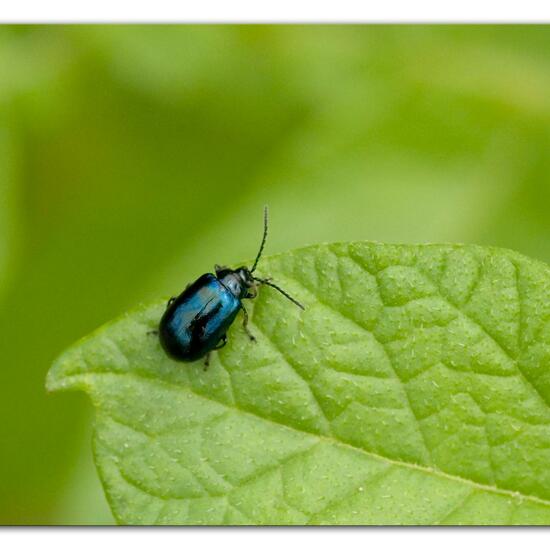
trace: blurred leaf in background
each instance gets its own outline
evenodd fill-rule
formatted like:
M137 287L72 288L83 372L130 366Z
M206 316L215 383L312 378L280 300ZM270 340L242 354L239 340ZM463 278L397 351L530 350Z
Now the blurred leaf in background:
M137 303L179 291L187 281L212 268L212 263L232 263L253 256L260 236L262 204L269 203L272 215L269 254L312 242L365 239L398 242L474 242L509 247L550 262L549 176L550 172L550 29L542 26L7 26L0 28L0 329L2 336L1 400L0 523L95 523L112 521L93 469L89 441L89 408L81 395L48 396L44 390L44 377L52 359L67 345Z

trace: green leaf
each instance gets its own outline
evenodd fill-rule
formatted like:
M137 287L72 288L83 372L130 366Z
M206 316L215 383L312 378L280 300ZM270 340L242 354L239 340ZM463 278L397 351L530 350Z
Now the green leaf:
M229 334L229 344L215 355L207 372L200 363L182 364L168 359L152 334L164 308L164 301L127 314L77 344L58 359L48 375L48 390L81 388L89 394L97 411L94 444L96 461L113 514L121 524L550 524L550 268L511 251L460 245L392 245L353 243L315 246L264 259L261 275L269 276L307 305L304 313L267 286L248 306L257 343L249 343L237 319Z

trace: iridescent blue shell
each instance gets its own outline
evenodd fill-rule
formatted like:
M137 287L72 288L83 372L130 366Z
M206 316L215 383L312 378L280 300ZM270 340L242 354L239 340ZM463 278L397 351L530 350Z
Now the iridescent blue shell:
M180 294L167 308L161 320L159 327L159 333L160 341L165 351L173 358L182 361L194 361L204 356L215 348L224 337L229 327L234 320L241 306L240 299L234 294L213 274L207 273L200 277Z

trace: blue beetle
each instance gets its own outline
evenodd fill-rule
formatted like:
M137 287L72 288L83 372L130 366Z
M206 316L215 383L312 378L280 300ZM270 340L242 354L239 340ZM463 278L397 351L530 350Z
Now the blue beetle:
M266 285L274 288L303 310L304 306L268 279L257 278L253 275L264 248L267 236L268 224L268 211L266 206L264 212L264 231L260 247L252 268L240 267L234 270L216 265L215 274L209 273L204 274L186 288L179 296L171 298L160 321L158 332L162 347L169 356L177 360L187 362L196 360L206 356L205 365L208 366L210 353L224 346L227 340L226 333L241 309L244 315L243 327L251 341L256 341L248 328L248 314L241 300L256 298L258 285Z

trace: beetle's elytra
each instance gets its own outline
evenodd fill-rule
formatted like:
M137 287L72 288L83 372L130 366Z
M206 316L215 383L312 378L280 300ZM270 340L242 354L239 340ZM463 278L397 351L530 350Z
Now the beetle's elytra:
M168 355L177 360L189 362L205 357L207 366L210 352L224 346L226 342L226 332L238 314L239 310L243 311L243 327L251 340L256 340L248 328L248 314L241 300L256 298L258 285L267 285L277 290L296 305L304 309L300 303L279 287L266 279L258 278L253 275L264 248L267 236L268 222L267 206L264 211L264 231L260 247L252 268L241 267L235 270L215 265L215 274L209 273L204 274L191 284L178 296L169 300L167 307L160 321L158 333L162 347Z

